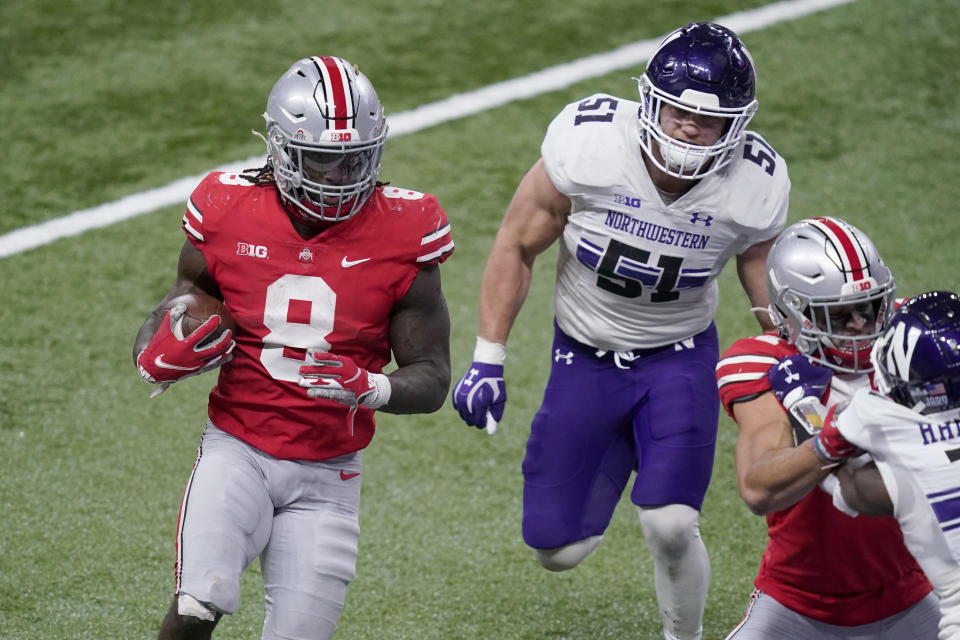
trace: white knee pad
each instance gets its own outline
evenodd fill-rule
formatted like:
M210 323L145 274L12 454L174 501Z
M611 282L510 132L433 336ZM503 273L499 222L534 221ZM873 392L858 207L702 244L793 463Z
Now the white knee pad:
M686 505L674 504L651 508L638 508L639 519L653 560L655 584L665 639L670 640L700 640L702 636L702 619L710 578L709 558L699 532L698 511Z
M689 544L691 540L700 537L699 524L699 512L691 507L683 504L672 504L650 508L638 507L639 520L649 547L655 554L660 553L671 555L682 552Z
M537 560L542 566L551 571L563 571L575 567L595 549L602 539L602 535L593 536L559 547L551 549L533 549L534 555Z
M178 614L181 616L189 616L199 618L200 620L213 621L216 619L216 612L197 600L192 596L182 592L178 597Z

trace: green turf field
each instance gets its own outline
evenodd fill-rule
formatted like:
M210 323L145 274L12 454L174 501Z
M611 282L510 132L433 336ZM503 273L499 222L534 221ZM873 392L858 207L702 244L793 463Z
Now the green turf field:
M762 0L692 0L685 2L491 0L484 3L376 0L352 3L236 2L14 0L0 4L0 131L5 159L0 166L0 234L122 197L262 152L250 129L263 129L261 115L272 83L297 57L337 54L359 65L374 83L388 114L664 33L684 23L762 6ZM180 244L182 206L175 206L0 260L3 303L0 312L0 638L7 640L141 639L153 637L171 598L176 513L203 425L211 376L190 378L153 401L131 362L132 339L144 317L170 286ZM511 336L506 374L510 401L496 437L465 427L449 405L429 416L380 416L378 434L365 456L360 562L336 636L342 639L468 639L579 640L661 637L649 559L633 509L624 499L598 552L574 571L553 575L539 568L520 539L522 448L548 372L554 251L538 260L531 294ZM790 220L825 214L842 216L872 235L906 296L930 288L960 289L957 217L960 126L960 11L955 0L862 0L743 35L759 69L759 112L751 124L787 159L793 183ZM640 68L618 72L389 141L381 176L395 185L434 193L449 213L458 250L442 270L453 324L452 353L455 379L470 361L476 328L476 295L486 254L513 188L536 158L545 126L564 104L598 91L633 98ZM751 515L738 497L731 465L736 427L723 417L713 482L703 509L702 530L713 564L704 638L722 638L743 614L765 539L764 519ZM245 574L240 611L219 624L220 638L258 639L262 612L260 576L255 565ZM718 322L722 347L757 329L731 270L722 276Z

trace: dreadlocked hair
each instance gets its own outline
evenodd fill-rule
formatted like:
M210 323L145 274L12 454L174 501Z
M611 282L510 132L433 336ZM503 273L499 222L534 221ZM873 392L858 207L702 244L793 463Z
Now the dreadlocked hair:
M276 184L272 162L268 158L267 162L264 166L257 168L251 168L245 169L240 173L240 177L256 186L264 186Z

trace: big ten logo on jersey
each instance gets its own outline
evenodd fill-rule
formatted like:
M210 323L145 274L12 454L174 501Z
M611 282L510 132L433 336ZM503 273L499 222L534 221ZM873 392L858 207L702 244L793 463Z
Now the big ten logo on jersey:
M641 208L643 201L637 197L620 194L614 194L613 197L615 203L634 208Z
M268 259L268 254L267 247L262 245L256 245L243 242L237 242L237 255L254 257L264 259Z

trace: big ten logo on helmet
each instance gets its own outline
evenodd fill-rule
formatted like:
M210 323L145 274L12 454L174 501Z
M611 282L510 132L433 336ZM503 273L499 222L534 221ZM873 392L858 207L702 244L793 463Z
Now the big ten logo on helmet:
M330 140L337 142L346 142L352 140L352 131L344 131L340 132L334 131L330 131Z
M237 255L254 257L258 258L267 259L268 255L267 246L257 245L242 242L237 242Z
M846 295L860 293L874 289L877 285L876 280L870 276L861 280L857 280L845 283L841 288L841 295Z

